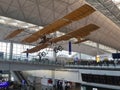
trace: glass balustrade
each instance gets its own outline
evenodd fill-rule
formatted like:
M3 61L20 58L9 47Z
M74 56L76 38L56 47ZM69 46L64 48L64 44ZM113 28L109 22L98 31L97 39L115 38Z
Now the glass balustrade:
M98 62L94 60L80 60L76 61L72 59L62 58L56 58L58 59L54 61L49 58L50 57L45 57L40 59L38 56L30 55L28 56L30 57L26 57L26 55L18 54L14 54L12 57L12 59L9 59L10 55L9 53L2 53L4 54L0 54L0 61L7 61L18 62L27 63L38 64L42 64L57 65L65 65L63 66L68 65L66 66L74 65L81 66L79 65L86 66L102 66L100 67L105 66L116 66L120 65L120 60L105 60Z

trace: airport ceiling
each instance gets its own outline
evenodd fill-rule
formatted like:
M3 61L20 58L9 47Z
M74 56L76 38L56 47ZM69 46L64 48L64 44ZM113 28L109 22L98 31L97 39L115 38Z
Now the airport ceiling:
M76 9L80 7L86 3L92 6L96 11L90 15L82 19L72 23L64 27L59 30L60 32L67 33L71 31L71 30L75 30L79 28L87 25L91 23L96 25L100 27L99 29L91 33L87 36L85 38L90 40L91 41L102 44L108 46L117 50L120 50L120 26L120 19L118 19L120 14L118 12L119 10L114 3L110 0L0 0L0 16L3 16L26 22L34 24L39 26L43 26L43 27L48 25ZM27 29L19 35L18 36L8 40L3 39L8 35L8 34L17 29L20 28L19 21L18 24L15 26L7 24L9 23L13 20L10 19L8 20L5 18L3 19L8 22L4 23L5 24L0 24L0 40L3 41L9 42L11 41L19 43L26 37L28 36L35 31L31 31L27 26ZM81 44L75 45L73 48L74 51L83 52L90 55L96 55L96 48L90 47L92 46L84 45L83 43ZM106 53L105 50L100 49L100 54ZM81 46L81 49L75 48L78 47ZM0 22L2 22L1 17L0 18ZM23 25L24 27L24 23L22 23L21 26ZM64 47L68 46L67 43ZM111 9L108 9L107 5L108 6ZM35 43L31 43L35 45L37 44ZM114 12L111 11L113 11L112 9L114 8ZM119 14L117 15L117 17L115 13ZM111 6L108 5L113 5Z

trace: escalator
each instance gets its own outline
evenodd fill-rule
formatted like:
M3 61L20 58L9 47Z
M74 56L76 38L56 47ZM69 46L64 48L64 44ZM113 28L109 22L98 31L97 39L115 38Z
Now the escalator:
M17 72L17 71L12 72L14 73L14 74L17 78L20 83L22 82L22 80L20 76Z
M22 73L21 71L14 71L14 73L18 79L21 83L22 84L23 83L27 85L30 85L30 83L25 77Z

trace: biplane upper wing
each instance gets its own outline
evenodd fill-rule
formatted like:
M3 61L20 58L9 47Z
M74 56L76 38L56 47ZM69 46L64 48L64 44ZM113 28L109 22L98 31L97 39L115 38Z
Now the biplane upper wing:
M34 33L28 37L22 40L22 43L31 43L38 40L40 38L44 35L52 33L58 30L62 27L71 23L72 23L72 21L80 20L81 19L89 15L95 11L95 9L90 6L86 4L84 5L72 12L60 19L52 23L40 30Z
M17 29L19 30L15 30L7 36L6 35L5 39L9 39L15 37L16 36L23 31L25 30L23 29Z
M84 37L88 35L93 31L97 30L99 27L93 24L90 24L81 28L70 32L66 34L56 38L51 39L47 42L56 43L60 41L68 40L75 37L75 38L79 39L77 38L81 38ZM42 49L47 47L48 46L50 45L46 42L47 43L41 44L27 51L24 52L27 53L25 52L29 53L33 53L38 51ZM75 43L81 42L79 41Z

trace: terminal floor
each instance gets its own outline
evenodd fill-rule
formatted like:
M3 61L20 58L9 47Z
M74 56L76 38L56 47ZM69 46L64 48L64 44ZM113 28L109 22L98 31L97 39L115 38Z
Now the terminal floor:
M36 86L35 90L47 90L45 89L41 89L41 86L40 85L36 85ZM71 88L67 90L80 90L80 86L79 88L71 87ZM46 89L49 90L54 90L52 89Z

